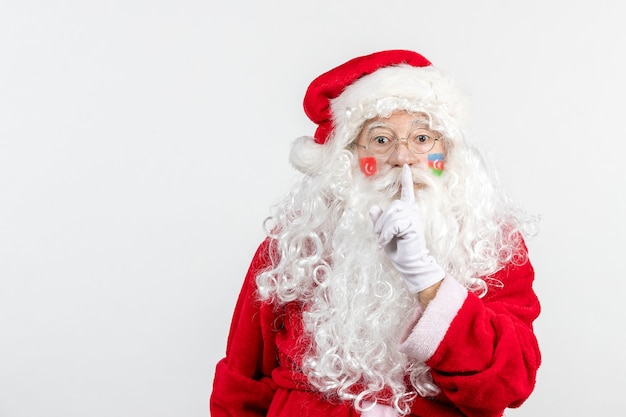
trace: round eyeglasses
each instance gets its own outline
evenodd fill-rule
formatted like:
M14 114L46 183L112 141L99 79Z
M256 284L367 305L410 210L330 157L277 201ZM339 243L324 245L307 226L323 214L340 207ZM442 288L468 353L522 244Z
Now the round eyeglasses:
M387 133L378 133L373 135L368 140L368 145L363 145L356 142L356 145L372 152L375 156L384 157L391 156L397 148L400 141L405 141L407 146L410 151L416 154L423 154L427 153L434 148L435 144L441 137L435 138L432 131L425 129L418 129L405 138L399 138Z

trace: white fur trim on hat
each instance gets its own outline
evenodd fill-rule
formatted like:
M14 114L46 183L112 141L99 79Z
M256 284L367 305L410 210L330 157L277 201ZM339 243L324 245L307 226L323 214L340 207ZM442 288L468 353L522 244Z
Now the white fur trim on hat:
M402 110L413 112L424 112L443 120L455 118L456 124L463 124L466 118L465 97L450 77L431 65L426 67L415 67L404 64L383 68L361 78L350 85L336 98L331 101L331 108L333 116L335 141L341 142L341 146L345 146L354 139L365 121L377 116L388 117L395 111Z

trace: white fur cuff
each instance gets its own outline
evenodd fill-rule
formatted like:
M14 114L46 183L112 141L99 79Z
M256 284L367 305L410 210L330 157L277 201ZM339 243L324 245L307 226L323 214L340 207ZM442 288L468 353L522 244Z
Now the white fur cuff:
M405 341L401 344L400 349L402 352L414 358L424 362L431 358L445 336L453 320L461 308L467 297L468 293L467 289L453 278L447 275L442 282L436 296L428 305Z

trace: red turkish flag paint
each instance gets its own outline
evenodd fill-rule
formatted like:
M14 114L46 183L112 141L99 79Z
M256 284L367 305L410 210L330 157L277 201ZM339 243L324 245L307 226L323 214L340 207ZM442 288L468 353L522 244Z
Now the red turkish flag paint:
M377 170L377 165L376 158L372 157L363 157L359 159L360 163L360 167L365 176L371 176L375 174Z

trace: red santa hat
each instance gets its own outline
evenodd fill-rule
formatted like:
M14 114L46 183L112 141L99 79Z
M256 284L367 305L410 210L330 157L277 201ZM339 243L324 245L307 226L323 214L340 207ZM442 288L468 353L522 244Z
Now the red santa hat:
M422 111L430 113L443 111L454 117L458 116L458 108L459 95L449 78L434 67L431 62L419 53L407 50L386 50L352 59L317 77L308 87L303 104L306 115L318 125L314 138L316 143L323 144L335 135L350 136L344 140L352 140L366 119L379 115L388 115L395 110Z

